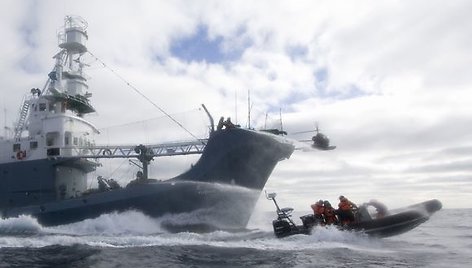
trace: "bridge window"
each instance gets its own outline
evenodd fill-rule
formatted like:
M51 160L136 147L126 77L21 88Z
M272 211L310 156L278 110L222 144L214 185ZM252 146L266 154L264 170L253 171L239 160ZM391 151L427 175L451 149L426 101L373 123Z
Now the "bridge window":
M58 140L59 136L59 133L57 132L50 132L46 134L46 145L48 146L52 146L57 145Z
M17 152L21 150L21 145L19 144L13 144L13 152Z
M53 104L49 104L49 110L50 112L54 112L55 110L55 106L57 105Z
M70 131L66 131L64 134L64 142L65 146L67 146L71 144L72 140L72 133Z
M36 149L38 146L38 142L36 141L31 141L30 144L30 149Z
M60 149L58 148L48 148L46 154L47 152L47 156L55 156L60 154Z

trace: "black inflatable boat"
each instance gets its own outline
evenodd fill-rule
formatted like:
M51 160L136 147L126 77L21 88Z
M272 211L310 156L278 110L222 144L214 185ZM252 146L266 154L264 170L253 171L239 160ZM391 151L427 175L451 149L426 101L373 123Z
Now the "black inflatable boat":
M361 205L355 212L356 221L352 223L344 225L335 225L341 230L360 232L376 237L382 238L396 235L404 233L416 227L422 223L428 220L431 215L442 208L442 204L439 200L433 199L401 209L392 210L385 216L381 218L372 218L368 210L366 205ZM310 234L315 226L323 225L323 223L318 221L313 214L306 215L301 217L302 225L298 225L291 219L293 208L280 208L275 199L276 195L274 192L266 195L268 199L273 201L276 207L277 217L272 223L275 235L280 238L297 234Z

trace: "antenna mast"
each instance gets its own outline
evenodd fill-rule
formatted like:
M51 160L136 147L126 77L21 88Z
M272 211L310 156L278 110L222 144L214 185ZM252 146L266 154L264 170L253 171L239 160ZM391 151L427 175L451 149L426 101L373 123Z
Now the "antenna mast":
M7 110L5 106L4 109L4 138L6 139L8 134L7 131Z
M268 114L266 111L265 118L264 129L267 129L267 122Z
M237 90L235 90L235 123L238 124L238 119L237 104Z
M281 110L283 109L279 108L280 123L281 132L282 130L283 132L283 128L282 115Z
M250 125L251 111L250 95L250 89L248 89L248 129L252 128L251 127Z

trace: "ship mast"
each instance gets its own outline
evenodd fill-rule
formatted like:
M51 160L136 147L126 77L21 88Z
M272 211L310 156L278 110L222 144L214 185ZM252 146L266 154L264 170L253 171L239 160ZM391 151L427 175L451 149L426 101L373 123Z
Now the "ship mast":
M89 100L92 94L88 92L88 85L86 76L83 70L84 65L82 58L87 51L86 43L88 39L87 31L88 23L79 16L66 16L63 27L58 34L58 44L60 51L54 56L55 62L53 69L48 75L48 79L43 89L35 88L31 89L31 95L25 100L20 112L19 123L17 129L16 138L21 138L21 131L26 128L29 133L29 138L38 140L40 149L43 141L47 151L47 156L71 156L71 149L93 143L93 138L90 134L99 133L97 129L89 122L83 119L84 115L95 111ZM29 118L25 118L29 109Z
M80 117L87 113L95 112L88 99L92 95L88 91L88 86L86 77L83 68L85 65L82 61L83 54L87 52L86 41L89 39L86 30L88 26L85 20L76 16L68 16L65 18L64 29L58 35L59 47L63 49L54 56L56 63L54 70L49 75L50 81L48 91L54 96L62 101L65 101L67 105L66 109L73 111Z

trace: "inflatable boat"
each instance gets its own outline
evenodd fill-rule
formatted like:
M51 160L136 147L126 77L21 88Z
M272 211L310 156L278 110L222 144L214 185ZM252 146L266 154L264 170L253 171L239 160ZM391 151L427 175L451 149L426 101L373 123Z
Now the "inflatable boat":
M383 238L401 234L411 230L428 220L432 214L441 209L442 205L439 200L433 199L407 207L390 211L384 216L380 218L372 217L368 209L368 205L361 205L354 212L356 221L346 224L336 224L336 227L341 230L359 232L364 233L370 236ZM299 225L293 221L292 216L293 208L280 208L275 198L275 193L265 194L268 199L273 201L276 207L277 218L272 222L273 226L274 234L279 238L285 237L297 234L311 234L312 230L317 226L325 226L323 220L317 218L312 214L305 215L300 218L303 224Z

